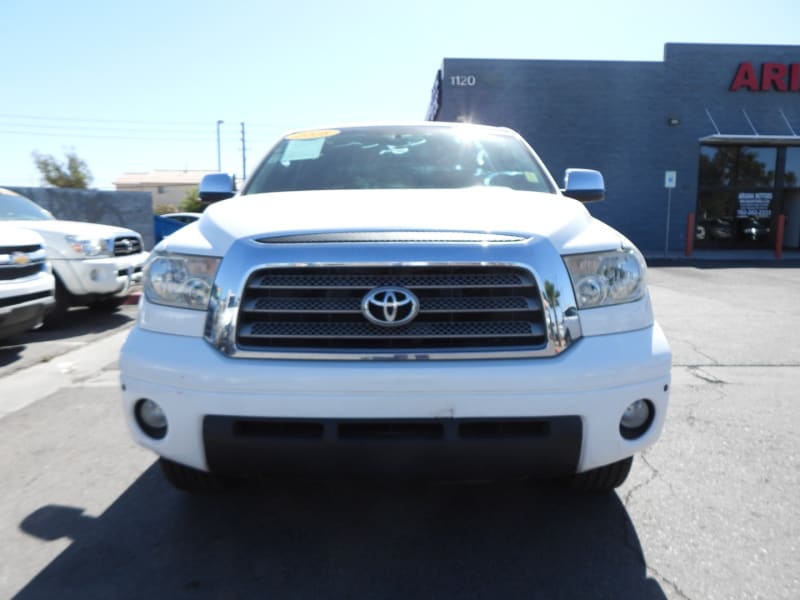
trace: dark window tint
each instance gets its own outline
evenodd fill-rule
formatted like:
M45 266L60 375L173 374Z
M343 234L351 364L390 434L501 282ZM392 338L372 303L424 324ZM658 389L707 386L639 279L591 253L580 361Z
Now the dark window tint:
M699 168L699 182L701 187L772 187L775 183L775 174L777 154L777 148L773 147L723 146L701 146Z
M53 220L52 215L28 199L22 196L0 193L0 221L5 220Z
M800 147L790 147L786 149L786 163L784 181L785 187L789 187L796 188L800 187Z
M736 162L737 147L725 147L701 146L699 171L700 183L701 186L717 187L725 187L731 185Z
M736 185L740 187L770 187L774 186L777 147L740 147L738 155L736 174Z

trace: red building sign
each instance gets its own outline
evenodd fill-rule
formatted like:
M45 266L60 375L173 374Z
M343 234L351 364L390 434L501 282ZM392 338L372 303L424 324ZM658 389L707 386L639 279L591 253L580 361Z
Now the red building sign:
M800 91L800 63L785 64L768 62L762 64L759 70L751 62L743 62L739 65L729 90L734 91L741 89L752 91L766 91L795 92Z

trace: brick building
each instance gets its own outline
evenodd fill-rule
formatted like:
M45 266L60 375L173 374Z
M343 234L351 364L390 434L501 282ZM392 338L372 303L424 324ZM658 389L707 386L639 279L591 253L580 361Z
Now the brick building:
M688 216L696 214L695 248L774 248L779 215L787 217L783 247L800 248L800 46L666 44L663 62L601 61L445 59L435 81L428 119L447 121L469 121L510 127L522 133L558 179L567 167L595 168L604 173L608 195L605 202L589 205L590 212L622 231L645 251L682 251L686 242Z
M167 206L177 208L188 192L197 187L205 174L216 172L215 171L195 170L155 170L148 172L134 172L124 173L113 182L117 190L150 192L153 200L153 208L160 206Z

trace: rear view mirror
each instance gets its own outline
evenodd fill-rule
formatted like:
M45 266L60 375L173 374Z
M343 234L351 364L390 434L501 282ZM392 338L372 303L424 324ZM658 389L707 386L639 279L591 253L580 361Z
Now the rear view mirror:
M561 191L566 195L582 202L593 202L605 200L605 191L604 180L602 174L595 170L570 168L565 171L564 184L564 189Z
M210 203L230 198L235 195L235 181L231 176L225 173L212 173L204 176L199 187L199 197L202 201Z

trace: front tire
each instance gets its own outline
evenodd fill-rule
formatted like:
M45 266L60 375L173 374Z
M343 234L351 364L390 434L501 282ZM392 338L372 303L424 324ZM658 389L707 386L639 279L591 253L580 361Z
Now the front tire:
M113 296L100 299L95 301L88 306L93 311L111 312L115 311L127 301L127 297L121 297Z
M162 473L172 486L179 490L190 493L206 493L222 491L231 488L233 481L229 479L207 472L195 469L170 460L162 457L159 460Z
M69 293L59 279L56 278L55 292L54 296L55 302L43 320L43 326L48 329L51 329L61 325L71 304L71 298Z
M568 481L568 485L572 490L583 493L607 493L611 492L625 481L630 471L634 457L629 457L620 461L577 474L573 475Z

